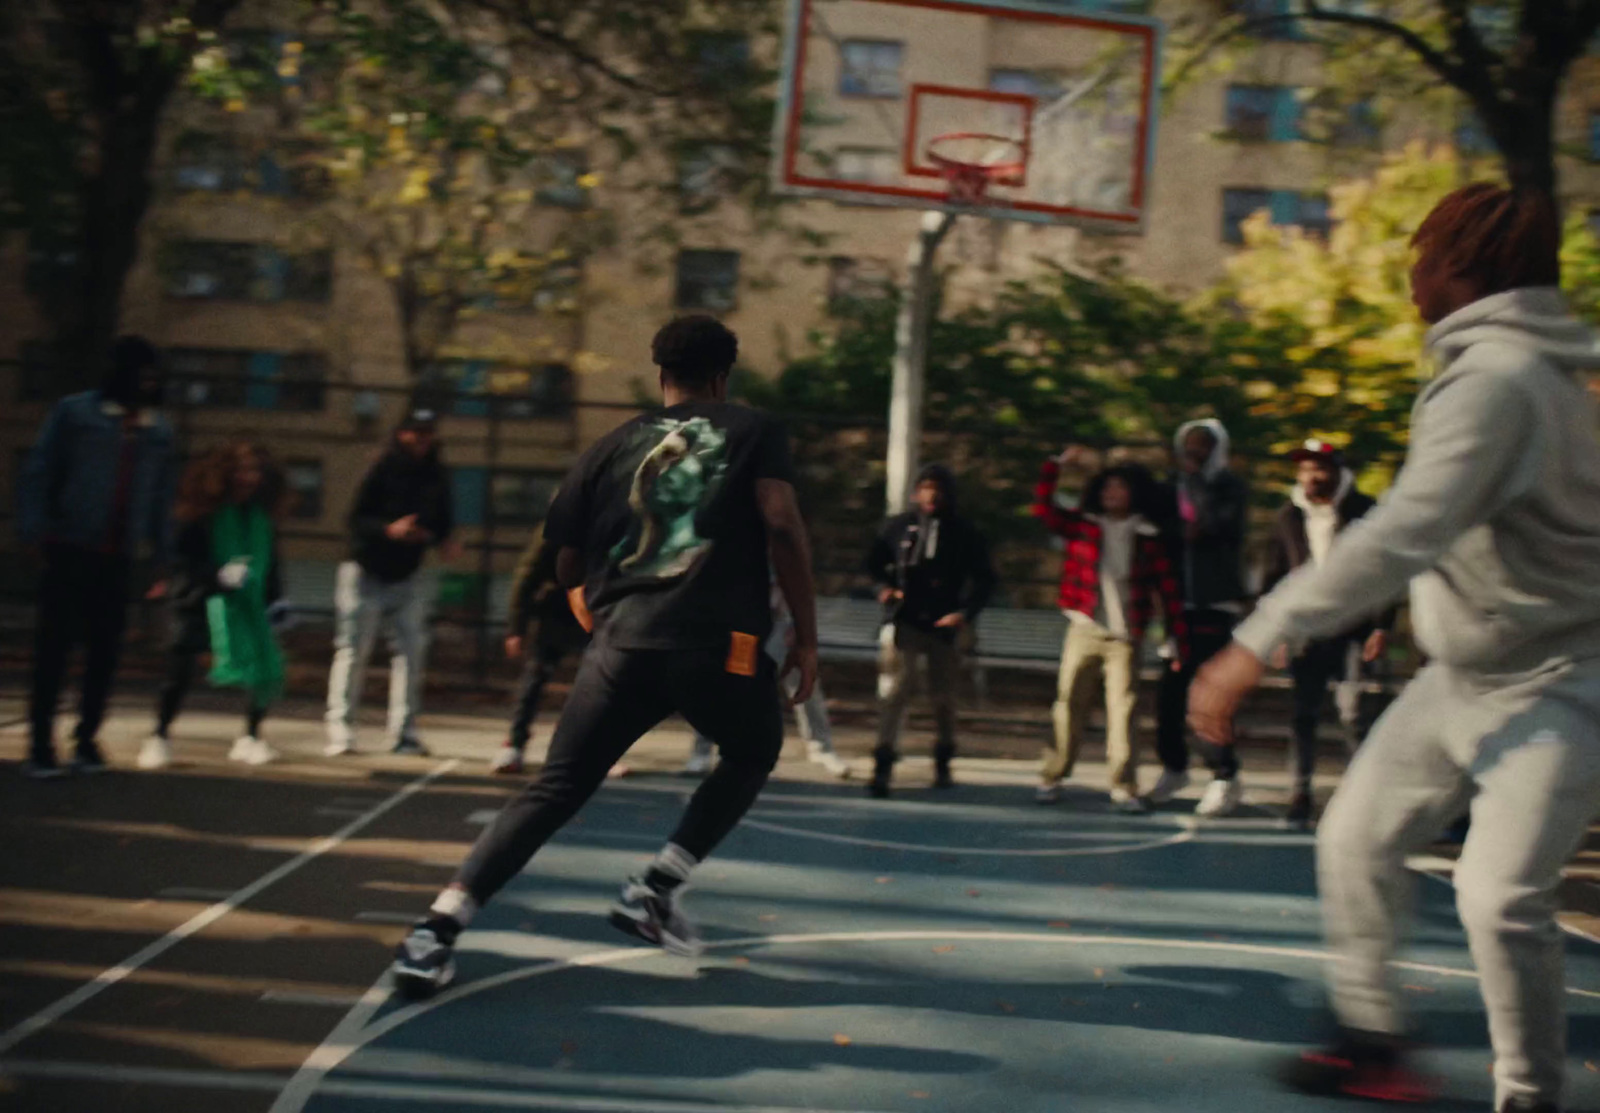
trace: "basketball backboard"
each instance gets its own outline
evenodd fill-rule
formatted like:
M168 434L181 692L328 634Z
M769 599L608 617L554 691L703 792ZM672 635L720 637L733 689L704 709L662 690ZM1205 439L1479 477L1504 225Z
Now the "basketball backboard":
M1154 142L1161 31L1158 21L1111 13L1115 0L1073 3L1066 0L790 0L783 81L775 133L774 186L780 193L856 203L956 211L993 217L1137 232L1142 228ZM966 166L983 166L986 189L977 197L951 174Z

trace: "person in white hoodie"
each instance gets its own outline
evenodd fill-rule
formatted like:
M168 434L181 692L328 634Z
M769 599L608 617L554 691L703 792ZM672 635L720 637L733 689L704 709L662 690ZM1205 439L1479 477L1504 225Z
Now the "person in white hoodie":
M1337 681L1337 706L1347 748L1353 753L1358 741L1360 661L1376 661L1386 650L1396 611L1392 606L1376 617L1367 617L1351 629L1309 643L1287 663L1293 682L1293 729L1291 753L1293 789L1284 822L1297 830L1310 828L1313 816L1312 782L1316 761L1319 723L1330 680ZM1311 437L1289 455L1297 469L1297 481L1275 521L1263 587L1267 593L1292 572L1309 564L1324 564L1339 533L1374 507L1374 500L1355 488L1355 477L1336 445Z
M1454 875L1459 910L1478 970L1495 1058L1495 1108L1502 1113L1557 1113L1565 1063L1563 943L1555 917L1562 866L1581 843L1600 804L1600 453L1596 407L1579 378L1600 365L1600 339L1573 317L1558 287L1560 220L1549 195L1475 184L1447 196L1417 230L1412 289L1439 372L1417 399L1407 460L1380 506L1339 535L1326 562L1300 569L1266 597L1192 687L1190 714L1195 730L1221 744L1231 741L1231 716L1276 648L1334 634L1409 591L1415 636L1430 662L1382 717L1353 761L1320 826L1317 860L1339 1036L1332 1047L1305 1056L1286 1071L1285 1082L1304 1091L1409 1099L1427 1087L1406 1069L1398 994L1388 976L1411 886L1404 861L1470 807L1472 823Z

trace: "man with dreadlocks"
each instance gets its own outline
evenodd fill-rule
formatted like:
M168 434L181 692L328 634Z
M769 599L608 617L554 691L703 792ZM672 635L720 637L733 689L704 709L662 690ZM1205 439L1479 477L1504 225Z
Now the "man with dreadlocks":
M1595 407L1579 379L1600 364L1600 342L1572 317L1558 288L1560 220L1549 195L1476 184L1447 196L1416 232L1412 289L1439 372L1416 402L1407 461L1383 503L1338 535L1328 560L1301 568L1270 594L1199 677L1190 700L1190 721L1200 734L1226 744L1233 712L1276 648L1331 636L1396 600L1409 587L1416 638L1431 661L1383 717L1353 761L1318 833L1318 872L1327 936L1335 956L1330 985L1341 1032L1335 1045L1293 1063L1285 1080L1301 1090L1409 1101L1425 1088L1403 1063L1399 1001L1387 976L1409 890L1403 861L1470 808L1472 823L1455 874L1458 907L1481 979L1494 1053L1498 1113L1557 1113L1565 1056L1561 935L1554 917L1560 873L1600 806L1600 456Z

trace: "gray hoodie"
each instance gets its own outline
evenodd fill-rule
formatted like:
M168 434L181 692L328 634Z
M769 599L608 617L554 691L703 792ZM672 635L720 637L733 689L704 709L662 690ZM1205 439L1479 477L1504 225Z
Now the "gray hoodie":
M1408 460L1379 506L1340 534L1328 562L1290 575L1236 632L1236 639L1264 660L1278 646L1331 635L1399 598L1409 585L1417 641L1429 656L1469 674L1507 681L1578 660L1600 658L1600 446L1596 409L1577 373L1600 367L1600 340L1572 316L1559 289L1526 288L1493 295L1459 310L1429 330L1426 344L1442 370L1423 390L1414 409Z

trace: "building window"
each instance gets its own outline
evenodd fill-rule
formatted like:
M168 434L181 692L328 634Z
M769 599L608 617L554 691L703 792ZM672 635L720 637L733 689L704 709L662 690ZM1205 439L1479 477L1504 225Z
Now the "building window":
M740 255L737 251L715 250L683 250L677 255L675 304L678 309L695 309L719 312L731 311L736 306L740 263Z
M834 157L834 171L837 178L846 181L882 184L893 182L898 179L902 169L899 155L895 151L873 148L844 147L837 150Z
M331 295L332 253L328 249L292 255L269 245L233 242L196 240L172 242L166 248L167 293L174 297L202 300L232 300L269 303L289 301L326 302Z
M172 399L179 404L188 407L303 412L315 412L324 410L327 378L326 358L320 353L289 353L226 349L173 348L167 351L167 362L173 384Z
M1600 111L1591 111L1588 120L1588 154L1591 161L1600 162Z
M1308 36L1301 20L1291 18L1277 18L1291 15L1296 7L1295 0L1230 0L1229 9L1233 14L1247 20L1263 20L1261 24L1251 31L1256 37L1267 40L1284 41L1304 40Z
M287 494L287 515L291 518L301 520L317 520L322 517L324 505L324 472L321 460L291 459L284 462L283 468Z
M904 44L894 41L856 39L843 41L840 52L841 60L839 91L841 96L895 98L902 96L901 68Z
M490 499L495 519L499 524L532 525L542 521L562 481L562 475L550 472L511 470L494 472L490 484Z
M1245 189L1225 189L1223 196L1223 242L1236 245L1244 243L1242 226L1256 212L1266 210L1273 225L1299 227L1309 234L1324 237L1331 232L1333 223L1326 195L1287 190Z
M1064 91L1060 77L1054 74L1030 70L1008 69L990 70L988 86L991 91L1032 97L1041 104L1050 102L1060 97Z
M456 525L464 527L481 527L486 522L488 495L488 472L486 468L474 466L457 466L450 469L452 492L452 515Z
M692 74L703 85L720 86L736 83L750 74L750 42L747 36L734 32L695 32L688 37Z
M1226 91L1225 108L1225 125L1230 137L1243 141L1268 142L1288 142L1303 139L1301 125L1303 103L1297 89L1292 87L1268 85L1230 85Z
M174 147L172 165L172 183L177 190L188 192L231 192L244 186L243 161L238 146L223 136L191 132L180 136Z
M732 191L734 172L739 162L737 154L733 147L723 144L709 144L696 147L681 156L679 160L677 177L680 205L683 212L690 214L708 211L722 198Z
M589 200L587 158L585 152L573 150L556 152L534 159L533 170L536 177L535 198L539 204L575 210L586 208Z
M894 289L894 277L892 267L884 260L836 256L829 259L828 267L827 306L831 314L841 314L864 302L884 299L892 296Z
M443 397L441 407L457 417L489 417L492 413L503 419L530 419L563 417L571 412L575 381L568 365L555 363L530 366L495 365L483 360L457 360L434 363L423 370L418 386L432 396Z

